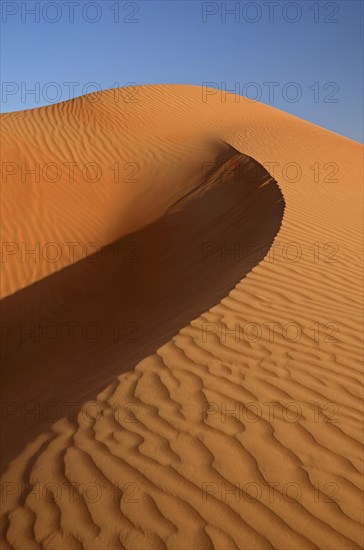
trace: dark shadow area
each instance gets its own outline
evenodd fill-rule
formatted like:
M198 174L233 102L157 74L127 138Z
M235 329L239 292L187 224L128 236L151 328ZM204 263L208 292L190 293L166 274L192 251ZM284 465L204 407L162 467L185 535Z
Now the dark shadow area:
M155 222L105 248L101 252L62 270L2 300L2 468L39 434L47 430L58 419L66 416L73 422L82 403L93 398L120 374L132 368L142 359L152 353L193 319L219 302L267 253L280 227L284 209L283 197L277 184L260 164L229 146L217 160L216 167L200 185L181 199L162 217Z

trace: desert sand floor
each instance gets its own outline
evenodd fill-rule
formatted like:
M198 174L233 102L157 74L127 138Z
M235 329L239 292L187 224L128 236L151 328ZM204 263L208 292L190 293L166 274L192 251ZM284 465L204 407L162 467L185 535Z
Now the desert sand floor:
M269 549L351 549L363 547L363 502L362 231L362 149L361 145L270 107L229 94L188 86L164 85L106 91L48 107L1 116L2 144L2 470L2 548L27 549Z

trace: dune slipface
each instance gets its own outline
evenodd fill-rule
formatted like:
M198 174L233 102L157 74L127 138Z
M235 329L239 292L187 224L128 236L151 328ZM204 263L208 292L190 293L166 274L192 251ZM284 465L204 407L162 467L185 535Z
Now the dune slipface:
M49 107L2 116L3 323L2 548L184 549L303 548L351 549L363 547L363 392L361 319L362 307L362 147L358 144L272 108L234 96L187 86L144 86L131 99L127 89L105 91Z

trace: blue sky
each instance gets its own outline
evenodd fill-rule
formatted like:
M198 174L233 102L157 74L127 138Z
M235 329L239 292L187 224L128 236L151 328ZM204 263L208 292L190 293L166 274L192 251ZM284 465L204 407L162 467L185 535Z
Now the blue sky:
M326 1L305 0L294 2L273 0L201 2L197 0L149 0L133 2L114 0L89 1L85 0L21 1L1 0L1 16L2 34L1 45L2 113L42 106L101 89L135 83L176 83L201 85L208 82L259 100L358 141L363 141L363 4L362 0Z

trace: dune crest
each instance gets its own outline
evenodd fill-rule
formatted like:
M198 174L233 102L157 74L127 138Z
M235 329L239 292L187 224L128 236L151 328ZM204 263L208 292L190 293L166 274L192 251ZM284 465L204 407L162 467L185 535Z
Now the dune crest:
M141 359L166 342L190 321L220 301L266 254L281 224L284 202L278 186L261 165L225 144L219 144L220 151L213 163L209 163L207 174L201 174L195 188L182 195L159 219L105 247L98 253L64 268L2 300L2 316L5 327L6 345L3 350L2 392L4 401L22 403L16 413L9 408L3 432L3 465L29 441L53 424L41 414L27 414L27 410L47 410L47 403L81 403L93 397L123 371L130 370ZM237 260L235 248L230 245L216 253L217 241L246 244L246 252ZM75 414L74 408L62 407L68 418Z
M144 337L128 355L124 348L112 346L106 337L93 351L78 340L70 358L60 345L9 342L4 379L8 402L17 403L32 393L33 404L74 398L80 403L73 417L65 414L46 426L40 419L26 431L20 412L8 409L5 421L10 461L2 477L5 497L2 506L3 548L234 548L361 548L363 544L363 396L361 315L362 307L361 253L362 247L362 146L267 106L213 94L204 102L201 88L184 86L141 86L137 104L116 103L114 90L58 105L2 117L5 153L10 162L50 162L57 149L57 161L91 162L92 156L105 169L118 154L123 164L136 162L140 176L138 185L113 188L109 175L90 189L82 178L74 182L71 198L64 182L51 191L31 185L22 190L21 174L13 178L13 188L4 183L9 199L4 211L10 236L13 228L6 209L12 208L24 222L18 229L17 238L25 242L74 239L84 244L96 238L105 254L99 265L78 257L53 262L22 263L14 250L5 266L3 310L13 325L29 319L86 322L96 307L100 324L117 320L140 303L139 317L147 320ZM115 245L132 236L143 252L133 270L113 270ZM43 219L24 215L31 201L42 209ZM75 394L71 395L60 386L71 376ZM119 287L122 280L134 289L128 304L128 290ZM57 120L59 136L48 136ZM262 255L246 252L251 243ZM110 318L111 304L117 314ZM32 376L35 389L28 390ZM250 168L259 170L252 178Z

